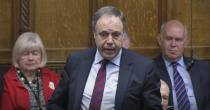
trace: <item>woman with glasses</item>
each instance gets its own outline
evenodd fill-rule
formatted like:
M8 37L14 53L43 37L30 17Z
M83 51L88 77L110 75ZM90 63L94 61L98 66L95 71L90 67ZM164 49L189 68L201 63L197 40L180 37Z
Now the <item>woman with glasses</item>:
M5 73L4 78L4 88L2 96L0 99L0 110L47 110L46 107L48 101L55 89L60 80L60 76L56 73L44 67L47 61L47 57L45 49L41 40L38 34L30 32L28 32L21 34L18 38L13 48L12 61L13 65L7 73Z

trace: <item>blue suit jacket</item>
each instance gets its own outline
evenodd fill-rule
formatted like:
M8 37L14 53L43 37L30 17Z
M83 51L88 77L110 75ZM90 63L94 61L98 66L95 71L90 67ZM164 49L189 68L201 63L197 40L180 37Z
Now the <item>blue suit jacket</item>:
M160 89L160 83L159 79L155 75L153 69L154 66L152 60L142 56L140 56L133 52L123 49L120 64L119 76L118 81L117 89L115 99L115 110L158 110L162 109L161 104ZM62 78L54 93L48 103L48 110L80 110L81 101L83 96L83 92L85 87L88 76L90 70L95 56L96 50L95 48L94 48L71 54L68 58L62 76Z
M210 70L208 62L203 61L194 59L194 62L189 72L191 79L194 92L194 93L196 100L198 108L198 110L209 110L210 106ZM157 73L160 78L161 79L165 81L169 86L170 90L169 101L169 106L173 106L173 105L172 86L168 72L163 59L162 56L159 56L154 59L156 64L157 69ZM184 61L187 66L188 61L189 63L191 59L186 57L184 57Z

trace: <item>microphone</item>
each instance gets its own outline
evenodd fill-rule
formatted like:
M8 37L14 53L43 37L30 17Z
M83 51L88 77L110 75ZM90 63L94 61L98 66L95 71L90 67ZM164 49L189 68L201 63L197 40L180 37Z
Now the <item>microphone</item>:
M194 61L193 57L191 57L189 62L188 62L186 66L187 68L188 73L192 67L194 63Z

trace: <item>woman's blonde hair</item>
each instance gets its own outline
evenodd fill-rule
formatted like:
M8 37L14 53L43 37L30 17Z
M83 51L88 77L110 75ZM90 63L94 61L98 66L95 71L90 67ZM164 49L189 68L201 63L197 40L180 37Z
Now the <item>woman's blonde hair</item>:
M37 33L30 32L26 32L22 34L21 34L16 41L13 49L12 58L12 64L17 68L19 68L19 64L18 61L21 56L22 55L24 51L29 50L33 48L38 48L36 47L40 48L41 52L41 56L42 58L41 62L39 66L40 68L45 66L47 61L47 57L46 52L44 46L40 37Z

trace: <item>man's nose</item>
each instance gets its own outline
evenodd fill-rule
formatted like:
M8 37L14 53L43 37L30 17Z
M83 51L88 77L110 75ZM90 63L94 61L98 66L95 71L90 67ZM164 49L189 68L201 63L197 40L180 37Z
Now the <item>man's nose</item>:
M111 35L109 35L107 39L107 43L110 44L114 43L113 42L113 39Z
M171 45L174 46L176 45L176 40L172 40Z

